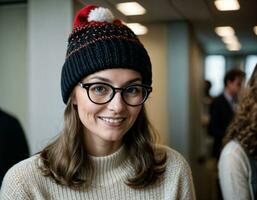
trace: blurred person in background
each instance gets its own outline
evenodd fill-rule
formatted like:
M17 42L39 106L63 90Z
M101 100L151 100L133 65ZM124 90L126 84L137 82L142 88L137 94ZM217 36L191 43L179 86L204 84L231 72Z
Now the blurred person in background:
M145 199L194 200L195 196L190 167L183 157L177 152L169 147L156 144L155 138L146 114L144 104L152 90L152 75L151 62L146 50L135 34L125 25L121 21L114 18L110 10L105 8L89 5L80 10L75 17L73 32L69 36L67 53L61 76L61 88L63 100L66 105L64 116L64 128L58 137L38 154L16 165L8 171L4 179L0 194L1 200L14 199L100 199L118 200L125 199Z
M206 104L211 104L211 103L213 99L213 98L210 93L211 87L212 87L212 83L208 80L204 80L204 96Z
M216 192L217 196L217 199L222 200L222 196L218 178L218 174L217 163L220 155L222 144L222 140L225 134L227 128L231 122L234 116L236 109L239 94L245 77L245 73L238 69L231 69L225 74L224 81L224 91L218 96L214 98L210 106L210 120L208 126L208 134L212 137L213 141L211 153L211 158L210 160L213 166L214 182Z
M224 81L224 90L222 94L215 98L214 99L210 106L210 118L208 130L209 134L213 137L214 141L212 153L212 156L217 160L218 160L220 153L222 144L222 140L225 134L227 128L233 118L237 103L239 93L241 89L241 87L245 77L245 73L242 71L238 69L233 69L229 71L225 74Z
M203 106L202 111L202 124L206 130L208 130L208 126L210 119L210 105L212 104L213 98L210 93L210 92L212 85L210 81L208 80L204 80L203 87L203 91L202 108Z
M203 85L203 90L202 105L201 116L202 132L200 135L200 155L198 160L200 164L201 163L205 162L208 157L210 157L211 150L212 144L212 140L209 135L208 132L208 127L210 119L210 111L209 111L211 103L212 103L213 99L213 98L210 93L210 92L212 85L210 81L208 80L204 80Z
M236 113L235 117L227 130L227 134L224 138L224 147L221 153L220 159L218 164L219 176L223 198L226 200L253 200L257 199L257 64L244 92Z
M29 150L25 135L21 125L19 121L14 117L4 111L0 109L0 187L4 176L8 170L10 168L15 164L22 160L23 160L29 157Z

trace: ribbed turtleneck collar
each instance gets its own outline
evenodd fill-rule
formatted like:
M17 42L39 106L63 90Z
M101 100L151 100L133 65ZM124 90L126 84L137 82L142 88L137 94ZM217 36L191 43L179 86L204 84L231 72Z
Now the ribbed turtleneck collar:
M112 154L105 156L89 156L91 159L93 163L97 169L107 170L112 169L120 165L123 160L124 162L125 156L125 150L124 146L121 146L117 151Z
M126 152L124 146L123 146L114 153L113 154L101 157L91 156L90 157L93 164L94 169L94 173L92 181L92 185L97 186L102 186L109 185L113 183L121 180L125 181L127 179L127 175L131 172L128 162Z

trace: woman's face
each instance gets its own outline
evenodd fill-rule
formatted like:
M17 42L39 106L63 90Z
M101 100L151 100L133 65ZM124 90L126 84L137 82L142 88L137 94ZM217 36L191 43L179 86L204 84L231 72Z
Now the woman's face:
M101 146L108 145L113 145L120 146L123 137L127 131L131 128L135 121L143 105L133 107L126 104L123 100L119 91L117 91L115 95L111 101L105 104L99 105L92 102L88 97L86 89L79 86L76 86L74 90L73 104L77 105L79 117L84 127L86 145L93 146L97 145ZM124 87L135 83L140 84L142 83L141 76L139 73L133 70L125 69L107 69L90 75L84 78L80 83L94 83L96 82L107 83L115 87Z

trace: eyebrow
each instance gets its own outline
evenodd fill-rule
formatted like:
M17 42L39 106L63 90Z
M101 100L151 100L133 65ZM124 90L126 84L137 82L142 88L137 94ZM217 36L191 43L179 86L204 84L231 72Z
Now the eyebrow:
M96 79L101 81L109 83L113 83L111 80L100 76L95 76L93 77L87 80L89 80ZM132 79L124 83L124 85L127 85L133 83L137 81L142 81L142 78L138 78L140 77L133 79Z

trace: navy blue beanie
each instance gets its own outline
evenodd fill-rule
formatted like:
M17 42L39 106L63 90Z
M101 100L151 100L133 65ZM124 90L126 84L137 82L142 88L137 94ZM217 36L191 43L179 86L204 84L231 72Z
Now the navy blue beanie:
M152 82L151 62L146 50L135 34L119 20L114 20L112 14L108 9L92 5L88 5L79 11L75 18L73 30L69 37L66 58L62 69L61 80L62 97L65 104L66 104L73 89L84 77L91 74L105 69L122 68L131 69L139 72L142 77L143 83L150 86Z

